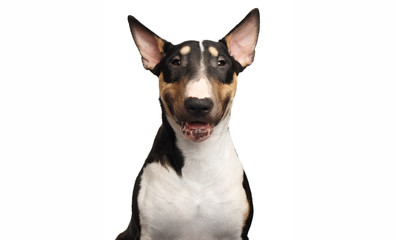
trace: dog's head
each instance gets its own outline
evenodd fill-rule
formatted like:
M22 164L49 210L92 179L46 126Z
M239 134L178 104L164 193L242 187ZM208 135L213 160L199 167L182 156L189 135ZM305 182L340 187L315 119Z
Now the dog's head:
M174 45L158 36L142 24L135 18L131 16L128 17L131 33L142 57L143 66L159 77L160 100L167 117L178 125L184 137L195 142L200 142L209 138L216 125L228 115L236 91L237 81L237 75L253 62L259 30L259 9L254 9L233 29L223 38L217 42L205 40L201 42L195 41L187 41L180 44Z

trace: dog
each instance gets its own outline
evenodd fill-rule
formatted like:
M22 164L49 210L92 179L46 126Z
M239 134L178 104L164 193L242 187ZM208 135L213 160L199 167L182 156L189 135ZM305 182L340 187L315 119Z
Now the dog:
M248 233L253 217L253 202L248 180L233 145L228 128L230 117L230 110L236 91L238 74L253 62L259 31L260 18L258 9L254 9L220 41L188 41L175 45L163 39L150 30L132 16L127 16L133 39L140 53L144 68L158 76L160 95L159 99L162 112L162 124L158 131L151 150L135 182L132 200L132 216L128 228L118 236L117 240L248 240Z

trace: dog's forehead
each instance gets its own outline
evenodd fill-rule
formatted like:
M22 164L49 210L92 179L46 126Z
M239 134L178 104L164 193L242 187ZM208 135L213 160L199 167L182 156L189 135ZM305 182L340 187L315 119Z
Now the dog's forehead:
M202 54L203 53L208 53L213 57L217 57L220 55L228 55L228 53L227 49L223 43L217 42L209 40L204 40L202 41L188 41L180 43L181 44L174 45L171 51L171 55L173 54L188 55L193 55L197 56Z
M188 55L199 55L201 51L200 50L200 46L198 41L186 41L176 45L172 45L172 47L166 51L166 52L168 56L179 55L185 56Z

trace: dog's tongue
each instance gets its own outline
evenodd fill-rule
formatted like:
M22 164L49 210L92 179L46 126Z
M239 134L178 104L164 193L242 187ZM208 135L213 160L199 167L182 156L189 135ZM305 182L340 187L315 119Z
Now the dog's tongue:
M181 130L185 138L195 142L200 142L207 139L211 134L213 131L214 124L210 124L201 122L183 122L181 125Z

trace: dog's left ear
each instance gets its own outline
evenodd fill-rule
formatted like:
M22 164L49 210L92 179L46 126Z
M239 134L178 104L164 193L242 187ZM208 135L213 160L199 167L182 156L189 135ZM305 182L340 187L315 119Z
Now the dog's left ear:
M220 40L226 44L230 54L236 61L240 63L243 68L247 67L253 62L255 53L255 47L257 43L259 32L260 18L259 14L259 10L256 8L251 11L243 20L222 39Z

